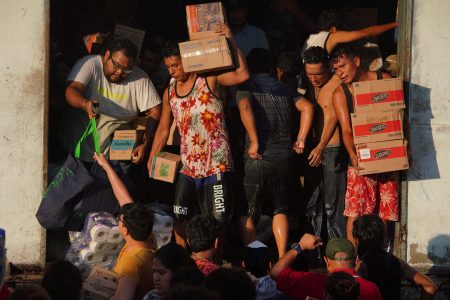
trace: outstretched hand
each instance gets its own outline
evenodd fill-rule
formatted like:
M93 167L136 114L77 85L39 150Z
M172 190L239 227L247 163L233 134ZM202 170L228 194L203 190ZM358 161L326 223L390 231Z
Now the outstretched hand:
M96 153L94 153L94 157L93 157L96 162L104 169L107 167L111 166L110 165L108 161L103 153L100 153L99 155Z
M317 248L323 244L321 238L317 236L311 234L307 234L307 233L303 235L299 242L299 244L303 250L313 250Z

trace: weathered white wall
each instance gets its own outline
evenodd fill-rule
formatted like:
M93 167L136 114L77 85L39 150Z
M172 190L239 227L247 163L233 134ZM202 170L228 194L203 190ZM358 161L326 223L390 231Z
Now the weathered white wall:
M407 255L409 262L418 266L450 266L450 53L450 4L448 0L429 0L425 1L414 1L413 9L410 102L409 108L411 124L411 143L413 155L413 167L408 176L407 225Z
M6 239L7 255L10 261L20 265L29 265L42 266L44 261L45 245L45 235L34 215L39 204L44 189L46 164L46 135L47 77L48 61L47 57L49 1L40 0L1 0L0 5L0 35L1 39L0 54L0 226L6 230Z

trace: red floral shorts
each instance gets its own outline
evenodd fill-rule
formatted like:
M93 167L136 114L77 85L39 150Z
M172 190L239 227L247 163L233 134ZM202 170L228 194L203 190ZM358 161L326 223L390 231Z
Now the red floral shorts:
M347 186L345 200L345 206L344 215L350 217L358 217L364 215L373 214L378 207L378 209L380 218L391 221L398 221L398 209L399 205L398 200L398 172L391 172L379 174L367 175L358 175L356 171L353 167L349 166L347 173ZM377 206L377 201L379 198L379 206Z

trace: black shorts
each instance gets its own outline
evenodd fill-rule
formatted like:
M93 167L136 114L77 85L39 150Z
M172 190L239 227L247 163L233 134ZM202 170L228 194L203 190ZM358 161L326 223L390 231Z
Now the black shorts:
M289 198L292 194L292 184L293 176L292 159L277 162L261 160L253 160L247 158L245 161L245 172L244 179L245 199L244 203L239 204L240 208L240 215L253 216L257 221L262 212L263 208L269 208L271 214L287 214Z
M231 210L231 194L230 187L231 180L230 176L232 176L230 172L226 172L213 175L205 178L197 179L181 174L178 179L175 190L175 199L173 208L175 216L179 220L188 220L199 212L214 217L217 221L222 223L227 221Z

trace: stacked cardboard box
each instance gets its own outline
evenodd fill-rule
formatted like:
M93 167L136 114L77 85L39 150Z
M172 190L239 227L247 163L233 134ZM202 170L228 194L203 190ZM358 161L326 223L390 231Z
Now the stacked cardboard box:
M359 173L362 175L380 173L392 171L408 169L409 167L406 146L408 142L404 139L403 128L403 118L405 105L402 80L397 78L372 81L359 82L353 83L354 101L354 109L355 113L351 114L352 128L355 146L357 153L359 166L363 168Z
M186 6L187 23L190 41L179 44L183 67L185 72L203 72L224 69L233 67L233 61L231 52L226 37L215 32L217 23L226 23L225 12L221 2L208 3L191 5Z

